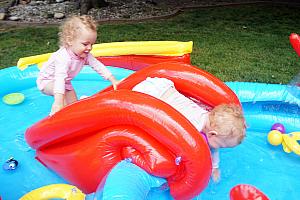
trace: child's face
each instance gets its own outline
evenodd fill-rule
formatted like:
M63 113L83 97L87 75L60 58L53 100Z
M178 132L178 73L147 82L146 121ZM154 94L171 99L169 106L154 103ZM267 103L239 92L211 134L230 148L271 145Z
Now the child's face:
M74 38L69 42L69 46L70 50L78 56L82 58L88 57L87 56L92 49L92 45L96 42L97 34L95 31L89 30L85 28L81 28L80 32L76 35L78 36Z
M217 149L218 148L224 148L237 146L240 143L237 137L225 135L218 134L211 133L213 134L208 134L207 139L208 137L208 142L210 147Z

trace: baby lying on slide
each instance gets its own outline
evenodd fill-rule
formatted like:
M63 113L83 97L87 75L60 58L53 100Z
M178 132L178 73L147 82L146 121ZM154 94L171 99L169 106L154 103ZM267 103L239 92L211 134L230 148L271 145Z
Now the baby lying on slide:
M212 164L213 168L212 173L212 179L216 182L220 180L219 159L219 155L218 148L234 147L240 144L245 136L245 120L241 108L234 104L224 104L216 106L210 111L205 110L193 101L177 91L172 81L165 78L152 78L148 77L147 79L141 82L134 87L133 90L150 95L159 99L170 105L186 117L206 139L211 149L212 155Z

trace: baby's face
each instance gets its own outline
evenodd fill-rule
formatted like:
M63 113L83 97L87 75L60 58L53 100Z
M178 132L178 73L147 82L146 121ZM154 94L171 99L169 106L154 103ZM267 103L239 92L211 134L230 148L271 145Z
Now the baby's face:
M215 148L226 148L238 146L236 145L240 144L240 142L238 138L233 136L223 135L218 134L216 135L208 135L208 142L210 146L210 147Z
M95 31L89 30L85 28L80 28L83 30L79 33L78 33L77 37L73 39L70 43L69 47L73 53L82 58L88 57L87 56L92 49L92 45L96 42L97 34Z

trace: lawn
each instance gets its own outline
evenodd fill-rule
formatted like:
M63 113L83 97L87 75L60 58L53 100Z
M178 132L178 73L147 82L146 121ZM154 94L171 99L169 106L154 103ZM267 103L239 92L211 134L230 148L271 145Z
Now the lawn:
M192 64L208 71L224 81L242 81L276 83L288 83L300 70L300 62L298 57L289 42L289 36L292 32L300 34L300 7L295 7L284 5L248 5L228 7L220 7L190 10L170 19L120 24L103 24L98 26L98 36L97 43L125 41L169 40L186 41L193 41ZM0 69L7 67L16 65L18 58L52 52L56 50L58 41L57 35L58 31L58 27L13 27L9 28L0 26Z

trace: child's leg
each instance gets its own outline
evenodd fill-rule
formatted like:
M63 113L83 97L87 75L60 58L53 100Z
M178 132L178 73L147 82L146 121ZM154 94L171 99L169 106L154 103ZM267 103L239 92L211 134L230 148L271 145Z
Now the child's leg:
M54 82L49 82L51 83L48 83L42 91L42 93L43 93L50 96L54 96L53 87L54 89ZM66 93L64 96L64 106L66 106L68 104L66 100Z
M53 90L54 86L54 82L51 82L47 84L42 91L43 93L50 96L54 96Z
M65 97L66 105L70 104L78 100L77 95L75 91L76 90L66 90L65 95Z

